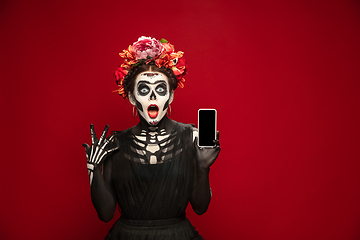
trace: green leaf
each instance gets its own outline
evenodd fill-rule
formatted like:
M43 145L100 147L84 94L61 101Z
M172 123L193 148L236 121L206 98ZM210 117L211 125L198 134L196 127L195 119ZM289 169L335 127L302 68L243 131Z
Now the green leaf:
M165 39L163 38L159 41L162 43L167 43L169 42Z

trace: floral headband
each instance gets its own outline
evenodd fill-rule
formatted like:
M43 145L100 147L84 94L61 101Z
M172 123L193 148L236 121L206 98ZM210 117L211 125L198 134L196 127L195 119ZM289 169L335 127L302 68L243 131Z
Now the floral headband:
M185 80L184 77L187 73L185 60L181 51L175 52L174 47L168 41L164 39L158 40L154 38L141 36L138 41L129 46L127 50L123 50L123 52L119 53L120 57L124 58L124 62L115 72L116 83L119 87L119 89L115 91L125 99L127 98L127 94L124 88L124 77L128 74L129 70L138 65L142 63L148 64L149 62L154 61L157 67L162 68L160 67L170 68L173 72L176 77L177 81L177 86L183 89Z

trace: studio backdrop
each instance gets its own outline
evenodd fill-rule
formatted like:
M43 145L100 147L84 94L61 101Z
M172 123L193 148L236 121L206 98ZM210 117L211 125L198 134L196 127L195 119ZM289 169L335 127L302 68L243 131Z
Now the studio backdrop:
M184 89L176 89L170 118L183 123L197 123L197 108L217 108L221 150L218 160L211 166L210 181L213 195L208 211L199 217L188 207L187 217L205 239L284 240L358 240L360 236L360 70L360 3L352 0L307 1L220 1L216 0L156 1L76 1L15 0L0 2L0 52L1 104L0 238L8 240L33 239L103 239L114 222L120 215L118 211L112 221L105 223L99 220L91 202L85 153L81 143L91 143L89 125L93 123L98 135L107 123L112 131L126 129L137 124L138 119L133 117L131 104L112 91L117 89L113 72L123 62L118 54L141 36L164 38L175 45L175 50L184 52L188 67Z

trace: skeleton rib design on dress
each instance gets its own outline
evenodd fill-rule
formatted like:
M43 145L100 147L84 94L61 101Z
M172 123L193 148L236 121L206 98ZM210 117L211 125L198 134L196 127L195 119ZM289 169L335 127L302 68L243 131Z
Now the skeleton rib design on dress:
M141 131L140 135L133 135L133 146L130 146L131 152L133 155L132 157L135 161L140 162L143 164L157 164L162 163L166 161L171 160L173 152L172 151L176 145L180 145L180 138L178 142L174 141L177 132L167 133L165 129L158 131L158 127L151 127L147 133L144 129ZM175 154L175 156L182 152L182 147ZM126 154L126 158L131 159L131 156L127 155Z

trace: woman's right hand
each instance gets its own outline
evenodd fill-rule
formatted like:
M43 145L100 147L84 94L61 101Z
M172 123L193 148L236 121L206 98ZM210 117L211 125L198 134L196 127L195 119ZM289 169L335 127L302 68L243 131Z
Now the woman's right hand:
M114 136L115 135L111 135L109 138L105 138L109 128L109 125L106 125L101 135L100 139L97 139L96 134L94 128L94 127L91 123L90 128L90 132L92 141L91 148L88 144L84 143L82 144L85 148L86 155L87 159L87 165L88 171L89 169L89 175L93 175L90 172L94 171L94 168L99 165L101 165L103 161L109 153L113 152L119 148L118 146L114 147L109 147L107 146L108 144L113 142ZM90 180L92 183L92 176Z

